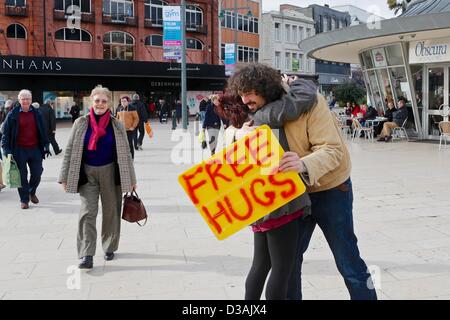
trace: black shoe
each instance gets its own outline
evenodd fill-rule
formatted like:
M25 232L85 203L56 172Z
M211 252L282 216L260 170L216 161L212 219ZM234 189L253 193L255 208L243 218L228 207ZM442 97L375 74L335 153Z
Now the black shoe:
M390 142L392 140L392 136L389 136L385 138L385 142Z
M60 153L64 150L61 149L57 150L59 151L55 151L55 155L61 154Z
M86 256L82 258L80 264L78 266L79 269L92 269L93 267L93 257L91 256Z
M114 253L112 252L110 253L106 253L104 257L104 258L106 261L110 261L113 260L114 256Z

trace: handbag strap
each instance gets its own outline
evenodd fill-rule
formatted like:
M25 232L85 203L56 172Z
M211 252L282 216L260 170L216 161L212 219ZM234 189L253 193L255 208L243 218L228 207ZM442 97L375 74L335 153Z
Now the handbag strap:
M145 222L141 225L138 220L136 223L141 227L145 226L148 218L147 216L145 219Z

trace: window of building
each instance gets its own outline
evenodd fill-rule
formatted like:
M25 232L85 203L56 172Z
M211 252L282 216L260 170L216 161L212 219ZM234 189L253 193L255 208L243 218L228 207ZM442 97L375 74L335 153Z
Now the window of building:
M18 24L12 24L7 27L7 38L20 39L26 39L26 31L24 27L22 25Z
M199 26L203 25L203 12L201 8L197 6L193 5L187 5L186 8L186 27L189 28L196 28L194 27Z
M26 6L26 0L6 0L5 4L8 6L15 6L22 7Z
M280 34L281 36L280 27L280 23L275 23L275 39L276 41L280 41Z
M199 50L203 50L203 44L200 40L193 38L187 38L186 41L186 48L189 49Z
M167 2L159 0L146 0L144 5L145 19L147 20L151 20L152 24L157 25L163 25L163 6L167 5Z
M253 32L257 34L259 33L259 22L258 18L253 18L254 26Z
M259 58L259 49L245 46L238 46L238 61L241 62L258 62Z
M336 20L333 16L331 19L331 29L329 30L335 30L336 28Z
M162 47L163 45L163 36L159 34L153 34L155 35L150 35L145 38L145 45L148 46L157 46Z
M69 41L77 41L90 42L91 40L91 36L87 31L78 29L61 28L55 32L55 38L56 40Z
M89 13L91 12L91 0L55 0L55 9L61 11L67 12L67 8L71 6L77 6L82 11L80 12Z
M113 31L105 34L103 40L104 59L119 60L134 60L134 38L129 34L124 32L118 31Z
M309 38L311 35L311 30L312 29L308 28L306 30L306 38Z
M404 65L402 50L401 46L399 45L393 45L385 48L386 55L387 61L389 66L393 66Z
M298 27L293 25L292 28L292 41L295 43L299 42L298 41Z
M329 30L329 18L328 16L324 16L323 19L322 31L324 32L328 32Z
M238 22L237 21L238 26L238 30L243 31L243 15L238 13L237 16L237 20Z
M243 31L248 32L249 32L249 20L248 16L243 16Z
M291 53L287 52L285 54L285 67L286 71L290 71L292 66L291 63Z
M291 36L291 25L287 24L285 26L285 38L286 36L285 40L286 42L290 42L292 41Z
M103 13L106 15L110 15L113 21L125 22L126 17L134 17L134 0L103 0Z
M299 25L298 32L298 40L301 41L304 39L304 27L300 26Z
M281 68L281 52L276 51L275 54L275 58L274 65L276 69L280 70Z

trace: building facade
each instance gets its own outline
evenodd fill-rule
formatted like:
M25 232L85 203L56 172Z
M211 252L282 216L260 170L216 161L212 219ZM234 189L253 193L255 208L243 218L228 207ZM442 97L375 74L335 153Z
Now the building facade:
M307 75L315 75L315 61L307 57L305 53L299 49L298 44L301 41L315 34L314 21L312 18L305 16L303 13L293 10L286 9L282 11L271 11L262 14L261 52L261 57L260 61L273 67L283 73L297 73Z
M302 8L291 5L283 5L279 7L281 11L287 9L294 10L303 13L304 15L313 19L315 24L315 35L349 27L351 22L351 18L349 14L345 12L341 12L330 8L329 6L311 5L306 8ZM320 91L325 95L330 95L336 86L348 82L351 76L351 71L350 64L337 62L332 59L329 60L317 59L315 61L315 69L318 79Z
M260 31L261 9L261 0L218 0L219 4L220 42L220 55L221 63L224 64L225 56L225 44L230 43L237 45L237 62L241 63L258 62L260 55Z
M46 98L54 98L59 102L57 111L58 117L67 117L67 108L73 101L86 106L90 104L87 96L92 87L99 83L115 91L115 104L121 94L138 92L148 99L156 100L160 98L175 100L180 94L180 74L178 61L163 60L163 5L177 5L178 0L0 0L0 87L0 99L13 98L16 90L26 87L32 90L34 99L41 102ZM195 92L221 90L224 82L223 68L220 64L218 8L218 0L196 0L194 4L187 1L186 14L186 39L188 71L188 89ZM96 65L94 69L86 67Z
M306 40L300 43L300 47L307 52L309 56L318 59L327 59L332 57L338 61L349 63L359 63L362 67L367 90L372 104L381 112L385 111L387 101L393 99L395 104L400 96L407 98L407 105L409 116L405 125L410 135L415 136L420 139L439 139L439 126L441 122L450 120L450 0L415 0L410 3L406 11L398 17L381 21L381 28L371 29L364 25L356 25L345 30L332 32L329 36L322 34Z

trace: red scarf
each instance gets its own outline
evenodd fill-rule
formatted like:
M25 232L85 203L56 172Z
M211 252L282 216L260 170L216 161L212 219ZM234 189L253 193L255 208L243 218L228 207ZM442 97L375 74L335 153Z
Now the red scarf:
M90 109L90 123L92 130L92 134L91 134L88 146L88 150L91 151L95 151L97 147L97 143L100 138L105 135L106 135L106 129L110 121L110 114L109 110L105 112L105 114L101 116L98 122L98 124L95 117L94 109L92 106Z

